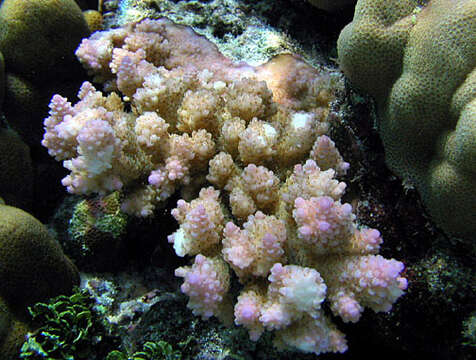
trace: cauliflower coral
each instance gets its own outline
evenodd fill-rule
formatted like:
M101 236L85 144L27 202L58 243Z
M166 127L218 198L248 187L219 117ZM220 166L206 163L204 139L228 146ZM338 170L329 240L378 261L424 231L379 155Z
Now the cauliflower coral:
M293 348L317 354L327 352L344 352L347 348L345 337L332 323L321 307L322 301L327 300L333 313L346 322L358 322L365 307L378 311L390 311L392 305L407 287L406 279L400 275L404 267L402 263L393 259L388 260L377 254L382 240L378 230L357 227L351 205L339 201L346 186L334 178L335 170L321 171L315 161L310 159L303 165L297 164L292 172L276 191L276 206L267 209L258 205L258 210L248 207L238 213L243 216L245 209L249 213L244 223L228 215L219 191L211 187L202 189L198 198L188 203L181 199L172 214L182 226L168 238L179 256L196 255L193 265L176 269L176 275L185 278L181 290L190 297L189 306L195 314L206 319L213 315L226 322L230 312L234 313L235 323L248 329L251 339L256 341L265 330L275 331L275 345L279 348ZM243 286L232 311L233 301L229 297L230 269L234 272ZM229 193L229 205L233 214L232 198ZM273 182L265 178L263 187Z
M96 33L83 41L75 54L109 95L104 95L86 81L79 90L79 102L73 105L59 95L53 97L45 124L44 147L71 172L63 181L69 192L78 194L107 193L118 189L124 194L123 211L140 216L148 216L179 188L184 197L171 212L181 227L168 238L178 256L194 256L193 264L176 269L176 275L183 278L182 291L189 296L189 309L205 319L215 315L228 324L231 320L247 329L252 340L257 340L264 331L275 331L275 346L316 353L346 351L346 339L322 309L322 303L328 300L332 312L346 321L357 322L365 306L377 311L388 311L407 286L402 274L403 263L376 255L382 240L377 230L357 227L351 205L340 202L346 186L335 177L345 174L349 166L327 134L329 106L340 79L325 72L319 72L294 56L281 55L258 67L232 62L219 53L215 46L188 28L176 25L165 19L145 20L122 28ZM230 289L232 281L239 281L243 286L235 302Z

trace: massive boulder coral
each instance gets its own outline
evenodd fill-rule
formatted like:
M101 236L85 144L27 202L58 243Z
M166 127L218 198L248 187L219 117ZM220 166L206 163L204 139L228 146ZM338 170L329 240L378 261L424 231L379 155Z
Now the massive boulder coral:
M17 358L21 347L25 340L27 333L32 330L31 325L26 323L23 319L17 317L8 307L4 300L0 297L0 360L9 360Z
M28 331L32 329L32 325L27 318L27 307L39 302L60 294L70 293L74 287L79 285L79 274L75 266L69 258L65 256L60 246L50 234L44 225L31 215L16 207L4 205L0 197L0 323L0 360L17 359L20 348L24 341Z
M32 0L27 2L15 0L4 0L0 9L0 44L9 72L20 74L30 80L42 79L47 81L53 72L64 74L71 70L71 64L74 60L74 50L75 42L88 33L87 26L80 9L74 0L48 0L44 1ZM65 37L62 33L69 34Z
M314 69L293 55L281 55L258 67L232 62L219 53L214 45L188 28L163 20L145 20L122 28L96 33L83 41L76 53L96 81L104 84L107 95L96 90L91 83L85 81L79 92L79 102L73 105L58 94L52 98L50 115L45 121L44 147L71 172L63 181L69 192L79 194L122 192L124 198L122 210L140 216L148 216L178 189L183 194L172 214L180 224L179 229L168 237L178 256L195 256L193 264L176 270L176 275L185 278L181 288L190 297L189 308L204 318L216 316L229 324L234 314L236 324L246 326L252 340L257 340L265 330L276 331L275 344L281 348L296 348L305 352L344 352L347 347L344 336L320 307L324 301L329 301L331 310L345 321L357 322L365 306L377 311L388 311L406 287L406 281L401 275L403 263L376 255L382 240L378 231L357 227L351 205L340 203L346 186L334 177L345 173L349 167L328 135L330 102L340 85L338 77ZM231 290L233 270L243 287L235 306Z
M24 143L16 132L10 129L0 127L0 195L9 205L18 207L28 211L32 205L31 200L33 192L33 173L32 164L29 147Z
M474 39L476 32L476 2L469 0L432 0L428 1L406 0L359 0L353 21L343 29L338 41L339 63L345 74L355 86L373 96L376 100L380 117L379 129L385 148L387 165L398 175L418 189L429 212L438 224L448 233L468 239L473 239L476 228L476 213L474 206L476 195L476 43Z
M74 0L3 0L0 7L0 51L3 53L6 73L1 86L5 88L5 102L3 106L3 110L10 124L30 146L36 145L41 138L41 120L46 114L47 109L45 105L55 89L62 89L66 91L72 86L82 73L82 69L74 57L74 51L82 38L90 34L87 24L80 9Z
M60 246L43 225L34 217L20 209L5 205L0 205L0 261L2 265L0 269L0 280L2 284L0 291L0 297L19 313L26 312L26 307L40 301L44 301L50 297L71 292L73 287L79 284L79 275L75 266L64 254Z

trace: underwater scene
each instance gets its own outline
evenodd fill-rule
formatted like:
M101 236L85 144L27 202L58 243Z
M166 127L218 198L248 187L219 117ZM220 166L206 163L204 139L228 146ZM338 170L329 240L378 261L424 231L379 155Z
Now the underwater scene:
M475 360L476 354L476 0L0 0L0 360L186 360L351 360L378 356L387 359Z

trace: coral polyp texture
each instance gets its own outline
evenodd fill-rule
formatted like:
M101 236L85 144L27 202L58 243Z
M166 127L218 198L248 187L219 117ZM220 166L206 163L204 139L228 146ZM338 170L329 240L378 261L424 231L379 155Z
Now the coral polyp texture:
M55 95L50 102L50 115L44 122L46 130L42 144L48 148L48 152L72 172L62 181L69 192L77 194L104 193L122 189L126 195L124 211L144 216L151 214L155 205L169 197L179 187L196 187L205 181L209 161L220 152L239 161L240 165L269 165L273 170L282 172L298 160L308 155L313 146L325 148L329 154L322 166L334 166L344 172L347 165L325 134L329 125L326 121L329 100L339 79L328 74L320 74L302 61L290 55L282 55L259 67L252 67L244 63L235 64L220 54L215 46L189 29L164 20L145 20L137 24L118 29L96 33L82 42L76 53L82 63L110 95L104 95L88 82L83 83L78 95L80 101L73 105L60 95ZM244 187L265 174L250 172L250 176L234 180ZM229 177L235 179L239 169L235 168ZM252 201L253 193L242 193ZM315 161L321 161L316 151ZM213 161L221 161L222 155Z
M227 201L220 199L220 191L210 187L201 189L198 199L187 202L181 199L172 214L181 225L169 238L179 256L196 255L193 265L176 269L176 275L185 278L181 290L190 297L189 306L193 312L205 319L213 315L227 322L230 313L234 313L234 324L245 326L252 340L257 341L265 330L275 332L275 345L281 349L292 348L317 354L328 352L344 352L347 348L345 337L334 325L320 306L325 300L329 302L332 313L346 322L358 322L365 306L377 312L388 312L407 287L407 280L400 275L405 265L393 259L388 260L377 254L382 240L378 230L357 227L351 205L340 201L346 185L336 180L332 169L321 171L314 160L309 159L303 164L296 164L291 174L283 181L262 177L262 188L276 186L272 206L254 202L252 207L245 201L238 201L235 206L245 206L237 212L241 216L230 216L224 209L230 208L234 215L231 192L224 186ZM234 272L243 287L234 306L229 294L231 278L230 270ZM244 223L239 220L245 213L249 213Z
M292 55L281 55L258 67L231 61L219 53L214 45L188 28L164 20L146 20L117 29L95 33L83 42L75 53L97 82L102 83L107 96L85 81L79 92L79 102L73 105L58 94L52 98L43 145L72 172L62 181L69 192L78 194L123 192L123 211L140 216L148 216L176 191L181 190L184 197L171 212L181 227L167 238L179 256L193 256L193 264L176 269L176 275L183 278L182 291L189 296L189 308L204 319L216 316L229 325L232 321L248 329L251 340L258 340L264 331L275 331L275 346L315 353L342 352L347 349L345 338L322 309L322 302L328 301L332 312L347 322L357 322L365 306L377 311L388 311L407 286L402 274L403 263L376 255L382 240L378 230L357 227L351 205L340 202L346 186L335 177L345 174L349 166L327 134L330 125L329 106L341 84L340 77L332 73L316 70ZM234 281L242 284L237 300L230 288Z
M359 0L356 9L354 19L341 33L338 42L339 63L345 74L355 86L373 96L376 100L380 117L379 130L385 148L387 164L395 173L418 188L427 209L439 226L449 233L473 241L476 228L476 212L474 207L476 196L476 87L476 2L472 0L432 0L428 1L412 0Z

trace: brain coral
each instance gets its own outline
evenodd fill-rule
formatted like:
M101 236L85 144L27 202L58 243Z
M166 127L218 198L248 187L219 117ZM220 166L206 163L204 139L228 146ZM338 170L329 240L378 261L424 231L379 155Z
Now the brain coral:
M379 131L385 147L387 164L398 175L416 186L429 212L437 223L448 233L467 239L472 238L476 228L475 194L476 184L476 41L476 2L469 0L434 0L428 1L406 0L360 0L356 7L354 19L341 33L338 42L339 63L346 75L356 87L371 94L376 100L380 117Z
M26 310L26 306L56 295L70 292L74 285L79 284L79 276L75 266L71 262L63 253L60 246L51 236L46 229L37 219L20 209L0 204L0 284L0 295L9 306L20 312Z
M88 34L87 24L78 5L73 0L32 0L28 1L4 0L0 8L0 47L4 56L10 72L21 74L32 81L40 78L47 79L55 72L67 72L71 70L70 63L74 63L74 50L80 39Z
M14 0L3 0L0 7L0 50L4 57L5 69L6 73L3 82L0 74L0 87L4 87L5 101L2 108L9 123L31 147L38 143L41 131L41 120L46 110L45 105L53 90L60 88L66 91L72 86L76 89L75 79L82 75L81 69L74 56L74 50L82 38L89 35L88 26L79 6L72 0L32 0L28 1Z

